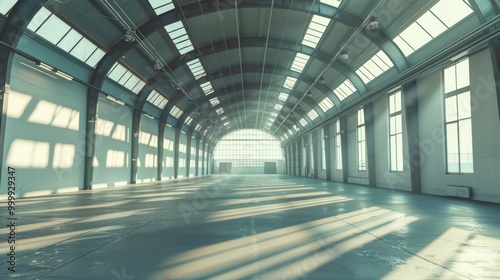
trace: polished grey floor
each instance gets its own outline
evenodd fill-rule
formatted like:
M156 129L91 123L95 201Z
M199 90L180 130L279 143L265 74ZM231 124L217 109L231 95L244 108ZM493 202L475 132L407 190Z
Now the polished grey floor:
M0 228L0 235L5 237L0 248L1 262L0 278L39 279L104 279L108 280L177 279L472 279L500 279L500 205L409 193L302 178L274 175L250 175L246 176L216 176L117 188L43 197L21 199L17 201L16 254L16 274L7 270L7 227ZM2 211L0 218L6 222L6 211Z

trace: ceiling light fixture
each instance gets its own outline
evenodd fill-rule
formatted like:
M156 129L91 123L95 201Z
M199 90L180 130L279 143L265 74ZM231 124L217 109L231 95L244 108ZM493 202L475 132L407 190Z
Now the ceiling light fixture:
M325 81L324 77L320 77L318 82L320 83L318 84L324 84L325 82Z
M125 34L123 36L123 40L130 43L135 41L136 39L135 35L135 30L127 30Z
M377 18L378 17L372 16L366 27L368 30L372 31L376 30L380 28L380 23Z
M348 51L342 50L339 56L339 58L343 60L347 60L349 58L349 54L346 52Z
M155 60L153 67L155 70L161 70L163 67L162 63L158 60Z
M312 97L312 93L309 91L309 93L308 91L306 95L309 97Z

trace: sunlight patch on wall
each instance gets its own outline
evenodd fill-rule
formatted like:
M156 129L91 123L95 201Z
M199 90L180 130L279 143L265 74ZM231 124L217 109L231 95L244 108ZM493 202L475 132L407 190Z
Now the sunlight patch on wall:
M114 123L110 121L98 118L96 121L95 128L95 132L97 135L101 135L107 137L109 137L110 136L114 126Z
M117 168L124 167L125 165L125 159L126 159L124 151L114 150L108 150L107 152L106 163L106 167L111 168Z
M145 167L147 168L151 168L156 167L156 161L157 155L153 154L146 154L145 157Z
M57 189L55 193L60 194L65 193L76 192L80 189L79 188L78 186L74 186L70 187L66 187Z
M121 141L126 141L127 137L126 138L127 132L127 130L125 126L124 125L116 124L115 128L113 132L112 139L113 139Z
M28 119L29 122L36 123L44 125L50 125L56 127L64 128L77 131L79 128L79 120L80 112L75 110L43 100L38 102L38 103Z
M7 160L7 164L14 167L21 168L46 168L49 162L50 144L47 142L31 141L33 140L16 139L12 143L9 149Z
M165 162L165 167L174 167L173 161L173 157L171 157L167 156Z
M172 141L168 139L164 139L164 149L171 151L173 151L173 141Z
M53 169L54 168L71 168L74 164L76 148L75 145L69 144L64 144L58 143L56 144L55 145L54 152L54 156L52 164Z
M32 99L32 97L26 94L20 93L16 91L10 91L8 98L9 106L8 105L7 115L9 118L13 118L16 119L21 118L25 111L29 103Z

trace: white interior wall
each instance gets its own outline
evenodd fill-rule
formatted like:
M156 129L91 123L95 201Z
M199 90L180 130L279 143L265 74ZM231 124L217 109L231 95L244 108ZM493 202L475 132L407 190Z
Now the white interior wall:
M43 70L31 62L16 55L13 60L10 85L5 133L4 164L2 178L6 178L9 166L15 168L16 192L17 197L65 192L81 189L83 185L83 180L85 145L86 88L73 81L69 81ZM1 194L6 194L7 186L7 180L2 180Z

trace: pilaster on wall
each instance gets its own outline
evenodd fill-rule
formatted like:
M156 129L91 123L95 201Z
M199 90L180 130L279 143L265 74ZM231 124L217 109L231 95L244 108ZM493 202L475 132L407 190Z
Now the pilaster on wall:
M368 174L369 186L374 187L376 186L376 176L375 163L376 165L375 156L375 139L374 116L374 112L373 103L368 103L363 106L364 111L366 142L367 156Z
M409 161L411 188L412 192L417 193L421 192L420 152L419 141L415 141L415 139L419 139L418 103L417 89L416 82L414 81L405 85L403 88L404 101L406 117L407 135L408 142L407 142L410 160Z
M174 150L174 179L178 178L179 166L179 155L180 141L180 137L181 131L179 128L175 128Z
M348 161L348 141L347 122L347 118L348 117L344 116L339 119L340 123L341 136L341 140L342 162L342 174L343 182L346 183L348 182L348 166L349 168Z
M326 127L323 128L324 134L324 139L321 139L321 141L324 141L325 149L326 175L326 180L330 181L331 179L331 166L332 168L331 161L331 157L330 155L332 154L331 145L330 140L329 142L330 136L330 128L329 130L327 125Z

